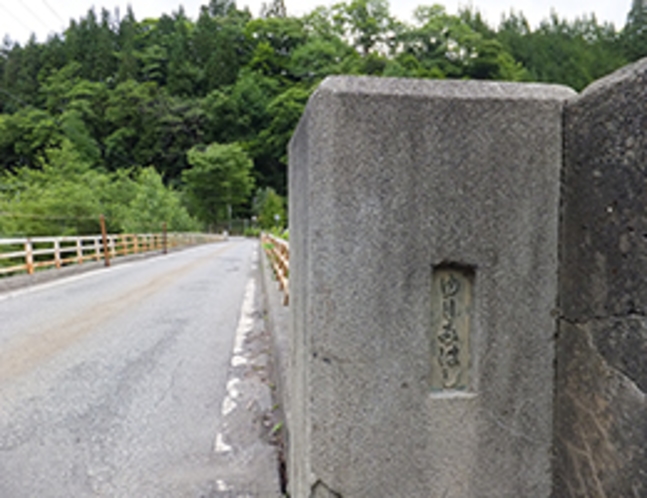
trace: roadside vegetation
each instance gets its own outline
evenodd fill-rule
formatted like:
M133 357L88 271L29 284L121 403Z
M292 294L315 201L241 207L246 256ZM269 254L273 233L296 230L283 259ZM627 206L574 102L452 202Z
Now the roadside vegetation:
M352 0L327 8L320 7L301 17L289 16L281 0L270 1L257 18L230 0L211 0L193 21L180 9L156 19L137 20L130 10L120 17L105 10L91 11L43 44L32 39L23 46L6 38L0 48L0 236L96 233L99 213L106 214L110 231L158 231L162 221L172 230L214 229L227 226L228 219L256 217L255 227L267 229L286 226L286 147L311 92L327 75L344 74L423 78L461 78L562 83L579 90L595 79L647 54L647 10L637 0L621 30L590 15L568 21L554 14L534 28L521 13L506 13L498 27L489 26L475 9L466 9L452 16L440 5L422 6L415 10L415 21L408 24L391 16L387 0Z

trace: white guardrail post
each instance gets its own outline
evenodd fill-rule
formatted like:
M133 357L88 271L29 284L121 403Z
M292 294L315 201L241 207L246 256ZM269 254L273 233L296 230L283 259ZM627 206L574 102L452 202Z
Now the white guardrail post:
M54 250L55 268L60 269L62 265L61 259L60 242L60 238L59 240L58 238L54 240Z

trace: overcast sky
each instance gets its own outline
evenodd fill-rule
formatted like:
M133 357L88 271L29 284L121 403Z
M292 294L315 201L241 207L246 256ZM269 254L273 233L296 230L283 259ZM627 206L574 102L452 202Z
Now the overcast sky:
M36 33L38 41L44 41L50 33L61 32L68 24L70 18L78 19L94 6L98 12L103 6L111 11L118 7L124 12L128 4L132 5L135 15L138 20L148 17L158 17L163 13L170 13L176 10L180 4L184 4L185 12L192 18L196 17L202 4L209 0L134 0L128 1L108 0L0 0L0 38L7 34L14 40L24 43L32 32ZM474 0L470 2L465 0L391 0L391 13L401 20L408 20L414 8L420 5L439 3L445 6L450 13L455 13L459 6L473 5L477 9L488 19L493 26L497 26L502 14L513 8L524 13L533 25L547 17L553 8L561 17L571 19L586 14L594 13L600 21L612 21L618 29L623 26L631 4L631 0L551 0ZM289 15L299 15L310 11L318 5L331 5L339 0L285 0ZM255 16L259 13L262 0L238 0L236 4L240 7L247 5Z

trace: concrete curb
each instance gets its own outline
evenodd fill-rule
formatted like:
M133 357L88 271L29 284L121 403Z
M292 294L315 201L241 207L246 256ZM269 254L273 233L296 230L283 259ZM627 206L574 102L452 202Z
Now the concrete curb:
M272 380L276 386L275 398L279 405L280 416L285 421L282 432L283 439L281 445L285 462L289 464L289 430L291 426L291 404L288 380L289 350L289 307L283 305L283 295L280 291L272 270L271 265L264 250L259 241L261 279L265 322L271 336L273 361Z
M214 463L218 468L219 478L216 482L216 494L211 496L274 498L282 497L281 478L277 463L281 445L282 416L274 407L276 402L272 375L273 365L271 336L263 316L264 301L259 258L255 256L251 275L247 285L241 308L227 375L226 393L221 406L221 416L214 444Z

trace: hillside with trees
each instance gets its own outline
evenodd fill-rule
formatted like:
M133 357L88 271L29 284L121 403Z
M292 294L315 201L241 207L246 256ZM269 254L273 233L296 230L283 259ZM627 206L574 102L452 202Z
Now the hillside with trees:
M130 9L124 16L90 10L84 18L71 22L65 31L40 44L33 38L23 45L5 39L0 49L0 236L95 232L99 213L106 214L111 231L155 231L165 221L171 230L190 230L220 227L228 218L258 216L270 226L278 213L285 220L287 144L311 92L327 75L344 74L423 78L461 78L562 83L579 90L595 79L647 54L647 13L637 0L621 31L590 16L568 21L554 14L533 30L522 13L507 14L497 28L487 24L477 11L467 9L454 16L438 5L419 7L411 24L392 17L387 0L353 0L327 8L319 7L303 17L289 16L281 0L268 3L257 18L230 0L211 0L193 21L180 9L156 19L137 20Z

